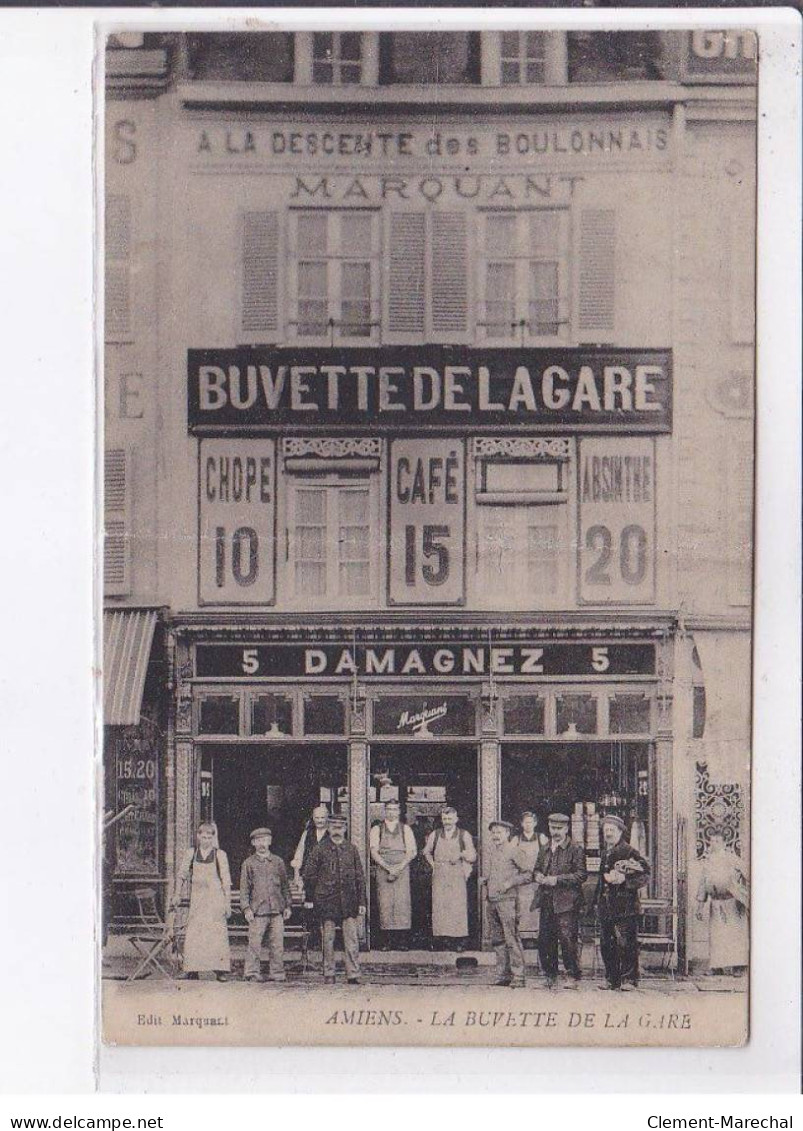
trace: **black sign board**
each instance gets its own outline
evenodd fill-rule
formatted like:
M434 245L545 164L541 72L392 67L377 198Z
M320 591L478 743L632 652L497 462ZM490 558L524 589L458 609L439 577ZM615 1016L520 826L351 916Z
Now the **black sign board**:
M672 356L670 350L580 349L480 349L426 345L356 349L247 347L188 351L188 419L191 432L247 431L269 432L292 427L308 431L340 429L377 431L419 426L455 434L478 428L510 431L518 428L569 431L585 428L669 433L672 425Z
M474 701L465 696L434 695L429 698L420 696L389 696L378 699L373 706L373 732L378 735L415 737L422 738L441 735L452 736L472 736L476 730L476 707Z
M199 644L196 648L196 676L218 679L245 678L308 678L312 679L353 678L406 680L517 676L602 676L653 675L655 671L655 647L647 643L590 644L570 642L540 642L535 639L531 642L495 641L491 644L470 642L353 644L348 642L316 644Z

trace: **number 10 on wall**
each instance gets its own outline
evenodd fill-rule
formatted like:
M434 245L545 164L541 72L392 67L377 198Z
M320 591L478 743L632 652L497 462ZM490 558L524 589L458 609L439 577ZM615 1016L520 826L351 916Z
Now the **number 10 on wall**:
M634 437L600 437L582 440L580 445L578 570L580 601L587 604L649 604L655 601L656 481L655 448L653 439Z

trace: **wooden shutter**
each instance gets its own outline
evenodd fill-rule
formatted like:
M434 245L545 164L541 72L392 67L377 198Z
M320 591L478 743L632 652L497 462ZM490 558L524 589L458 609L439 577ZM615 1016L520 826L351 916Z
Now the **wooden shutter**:
M241 332L246 342L254 342L277 339L279 335L279 217L276 211L245 212L243 219L242 308Z
M579 342L595 344L610 344L616 342L616 272L617 214L612 207L580 206L575 217L577 279L576 300L575 335Z
M468 342L469 336L468 213L460 211L432 211L430 218L430 280L430 312L432 340L446 343Z
M130 545L130 455L126 448L111 448L105 452L104 479L104 591L107 595L124 596L131 592Z
M126 340L131 332L132 317L131 270L131 252L132 230L131 202L129 196L112 194L107 198L105 208L105 338L110 341Z
M425 335L426 325L426 216L424 212L390 212L388 221L385 293L385 313L384 340L393 343L419 340Z

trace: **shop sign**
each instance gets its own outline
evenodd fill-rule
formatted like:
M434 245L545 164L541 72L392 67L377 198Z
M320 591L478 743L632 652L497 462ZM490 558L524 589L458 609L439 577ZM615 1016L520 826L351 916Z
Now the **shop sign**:
M509 431L519 428L570 431L586 429L656 433L672 431L672 356L669 350L566 348L544 349L479 349L427 345L355 349L247 347L188 351L188 419L191 432L250 430L268 432L294 427L314 432L339 428L395 431L401 426L464 432L478 428Z
M196 676L204 678L330 679L334 678L412 680L460 677L551 676L614 676L653 675L655 671L655 645L648 643L622 643L600 644L559 641L540 641L535 638L528 641L421 643L349 643L197 644L196 649ZM442 702L442 697L429 705Z
M151 741L138 730L132 730L121 739L116 754L116 812L128 810L114 826L115 846L115 873L119 876L156 873L159 867L158 850L159 772L157 753Z
M647 438L600 437L583 439L580 444L579 475L579 546L580 600L589 604L646 604L655 601L655 572L656 474L654 441Z
M275 475L275 441L271 439L241 439L204 439L199 443L199 494L198 555L199 603L203 605L271 605L275 598L275 535L276 513Z
M440 735L471 736L476 732L476 705L469 697L446 696L433 698L398 696L389 696L378 699L373 706L373 733L401 737L426 738Z
M708 30L700 29L687 33L683 57L682 78L688 82L755 82L757 75L757 37L755 32L732 28L724 30Z
M668 114L644 110L638 114L571 115L511 118L484 127L444 126L392 121L375 128L358 122L328 121L314 123L288 120L213 124L208 121L186 132L187 158L198 167L217 165L254 168L272 172L305 169L313 170L393 171L387 192L405 198L397 183L409 172L435 175L443 170L504 169L505 161L525 169L541 169L546 161L551 165L607 167L631 159L646 165L665 163L670 156L672 135Z
M391 440L390 455L389 535L390 545L388 572L389 603L396 605L463 604L465 591L465 446L463 440L425 439Z

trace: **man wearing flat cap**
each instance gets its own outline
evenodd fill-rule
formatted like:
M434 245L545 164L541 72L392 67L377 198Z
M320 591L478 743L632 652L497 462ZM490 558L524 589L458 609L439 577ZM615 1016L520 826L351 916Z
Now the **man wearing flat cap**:
M631 990L638 986L638 943L639 891L647 882L650 872L649 864L624 838L625 824L618 816L608 815L602 819L603 849L598 880L593 902L599 914L600 928L600 947L606 975L606 985L600 988Z
M569 837L570 818L564 813L557 812L549 815L548 822L550 842L541 848L536 861L533 878L536 888L532 909L539 908L541 913L538 943L539 958L549 987L555 986L558 972L558 954L560 949L567 977L566 988L578 988L581 976L579 961L579 939L580 917L583 906L582 886L587 877L584 846L574 844Z
M526 856L517 845L509 841L513 826L505 820L493 820L488 825L491 837L486 869L481 881L485 886L492 943L496 951L499 975L496 984L520 988L525 987L525 966L524 953L518 927L517 888L530 882L531 875Z
M349 984L357 984L359 980L359 952L358 917L365 914L367 900L364 870L357 850L346 838L347 820L342 814L332 814L329 820L329 837L321 840L312 852L302 872L307 899L314 909L322 928L323 973L325 984L335 983L335 968L334 945L337 926L341 926L345 961L346 979Z
M248 928L248 943L243 976L248 981L263 981L260 971L262 944L267 930L269 955L269 981L284 981L284 923L291 915L291 894L284 860L270 852L273 831L267 827L261 827L251 831L250 838L254 851L242 864L240 884L240 903Z

